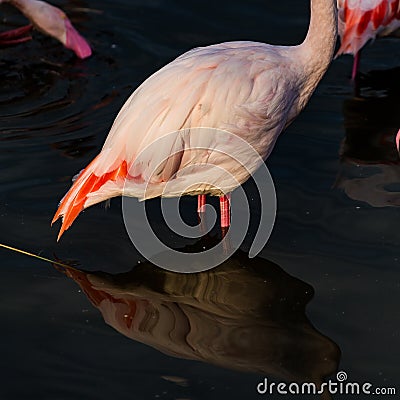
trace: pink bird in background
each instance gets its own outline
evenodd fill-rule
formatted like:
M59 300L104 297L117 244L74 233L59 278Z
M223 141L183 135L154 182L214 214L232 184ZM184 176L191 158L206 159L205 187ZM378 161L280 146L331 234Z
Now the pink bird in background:
M114 122L102 150L79 175L61 203L53 219L53 223L62 216L62 224L58 238L68 229L81 211L92 205L116 196L132 196L143 200L154 197L175 197L183 195L200 195L198 211L202 211L206 195L221 196L221 227L228 227L230 220L229 193L251 176L249 170L236 165L233 159L233 154L240 151L231 139L235 137L248 143L264 161L270 154L281 131L289 125L305 106L332 60L337 34L337 13L336 0L311 0L311 17L307 35L302 44L294 46L274 46L263 43L243 41L222 43L190 50L165 66L151 76L137 88L123 106ZM234 183L216 170L213 166L217 166L222 171L228 171L234 178ZM257 166L251 165L254 160L248 158L247 165L254 173ZM229 132L228 138L216 132ZM193 146L203 150L193 151Z
M92 53L91 49L88 43L76 30L66 15L62 10L43 1L35 0L0 0L0 3L9 3L18 9L30 20L31 24L26 26L9 31L0 33L0 46L12 45L28 41L32 39L29 33L33 27L42 32L58 40L67 48L75 52L76 56L82 59L89 57Z
M342 54L352 54L354 58L352 73L352 80L354 80L358 70L361 50L368 41L375 38L389 35L400 28L400 0L338 0L338 30L341 41L341 45L336 55L336 57Z

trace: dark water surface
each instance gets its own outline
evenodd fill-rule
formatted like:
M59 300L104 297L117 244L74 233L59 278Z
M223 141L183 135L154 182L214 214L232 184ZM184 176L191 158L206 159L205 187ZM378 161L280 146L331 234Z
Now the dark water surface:
M376 387L396 387L400 392L400 280L399 269L400 183L399 158L394 146L394 134L400 126L400 41L394 38L380 40L363 52L362 72L375 71L362 77L360 95L355 97L349 80L351 57L342 57L334 62L303 114L281 137L267 163L277 188L278 210L275 228L268 244L257 258L250 260L241 251L217 269L198 275L176 275L147 264L132 246L124 228L119 200L113 200L110 210L98 205L85 211L57 244L57 227L49 227L59 200L70 186L71 178L98 153L116 114L131 91L160 66L192 47L230 40L245 39L292 45L303 39L308 22L308 2L295 0L278 2L254 1L80 1L58 1L95 49L93 57L81 62L56 42L37 33L32 42L0 50L0 165L1 169L0 204L1 242L52 258L73 261L88 273L72 270L62 273L49 264L1 249L1 274L0 399L237 399L275 398L256 394L256 385L264 376L277 381L320 381L342 369L347 372L350 381L369 381ZM0 6L3 28L22 25L24 19L9 7ZM196 209L194 201L187 198L187 214Z

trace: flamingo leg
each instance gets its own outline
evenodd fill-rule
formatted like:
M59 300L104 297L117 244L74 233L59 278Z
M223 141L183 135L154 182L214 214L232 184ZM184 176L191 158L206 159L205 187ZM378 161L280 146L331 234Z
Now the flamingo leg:
M202 236L204 236L206 231L205 213L206 209L205 205L206 203L206 195L198 195L198 205L197 209L199 224L200 232Z
M29 25L23 26L22 27L7 31L0 33L0 45L12 45L25 42L30 40L33 38L28 34L32 29L33 27L30 23Z
M352 71L352 78L351 76L352 81L355 81L358 71L359 67L360 59L360 51L358 51L354 56L353 66Z
M231 197L229 193L228 195L220 196L220 201L221 221L221 227L223 231L225 227L227 229L230 225L230 199Z
M222 196L220 198L221 222L221 234L223 242L223 250L224 254L228 254L231 248L231 244L229 238L230 237L226 237L227 234L229 229L230 223L230 206L231 196L232 195L229 194Z
M205 212L206 196L207 195L198 195L198 205L197 210L198 214L204 213Z

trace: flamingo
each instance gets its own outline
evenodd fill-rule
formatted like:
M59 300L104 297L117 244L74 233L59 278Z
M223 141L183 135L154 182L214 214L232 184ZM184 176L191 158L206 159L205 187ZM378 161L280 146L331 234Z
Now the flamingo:
M68 192L61 201L52 223L62 217L62 223L58 238L68 229L81 211L89 206L119 195L135 197L144 200L153 197L171 197L185 195L198 195L198 213L204 208L205 195L219 196L221 208L221 228L227 228L230 223L230 208L228 192L201 182L207 182L214 173L209 166L216 165L226 170L231 170L237 181L236 187L249 178L250 172L236 169L229 154L229 143L220 140L217 134L200 134L197 127L228 131L250 144L264 160L269 156L281 131L290 124L305 106L332 60L337 36L337 13L336 0L311 0L311 14L309 27L305 40L298 46L274 46L263 43L246 41L228 42L192 49L160 69L141 84L128 99L118 114L101 151L78 176ZM221 178L212 177L220 189L229 186L230 191L234 189ZM207 150L195 155L190 151L192 142ZM163 138L163 145L156 144Z
M352 73L352 80L354 80L358 71L360 56L360 51L369 40L388 35L400 28L400 0L338 0L338 32L341 39L341 45L336 55L336 57L342 54L350 54L354 55L354 59Z
M18 44L32 39L29 33L33 27L46 34L60 41L65 47L74 51L77 57L83 59L89 57L92 53L90 46L87 42L76 30L64 12L60 9L43 1L35 0L0 0L0 3L8 3L19 9L31 22L29 25L5 32L0 34L0 46Z

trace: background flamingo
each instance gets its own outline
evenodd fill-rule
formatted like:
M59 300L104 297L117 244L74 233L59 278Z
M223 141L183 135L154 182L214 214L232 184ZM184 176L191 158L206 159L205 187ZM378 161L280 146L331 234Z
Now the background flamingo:
M248 171L236 170L229 153L231 149L227 142L221 142L217 136L202 134L194 128L202 127L228 131L243 139L256 149L264 160L268 157L280 133L303 109L329 65L333 55L337 33L336 0L311 0L311 18L308 33L303 43L297 46L275 46L253 42L228 42L194 49L180 56L147 79L130 97L120 111L112 127L101 152L80 174L62 201L52 221L62 217L62 224L58 238L68 229L80 212L85 208L112 197L123 195L145 199L158 196L201 195L211 194L221 196L221 226L229 224L229 201L225 194L234 187L208 169L215 164L225 170L232 170L238 186L250 177ZM193 142L207 150L194 154L189 150ZM199 207L204 204L204 197L199 197ZM212 179L217 185L203 185ZM162 146L156 143L162 139Z
M74 51L77 57L83 59L89 57L92 53L90 46L87 42L76 30L66 15L62 10L43 1L35 0L0 0L0 3L8 3L18 8L32 23L26 26L9 31L0 34L0 46L11 45L31 40L30 32L33 27L46 34L60 41L65 47Z
M354 60L352 72L352 80L355 79L359 66L360 52L362 48L369 40L377 37L386 36L400 28L400 0L338 0L338 30L341 40L341 45L336 55L346 54L350 54L354 55Z

